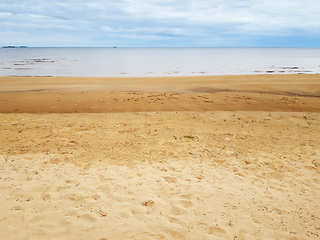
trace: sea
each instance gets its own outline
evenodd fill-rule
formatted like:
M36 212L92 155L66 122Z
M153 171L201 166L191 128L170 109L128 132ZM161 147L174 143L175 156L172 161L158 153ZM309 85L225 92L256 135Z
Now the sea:
M123 48L119 47L101 48L35 48L0 48L0 76L54 76L81 77L150 77L173 76L198 76L221 75L241 75L264 74L320 74L320 48Z

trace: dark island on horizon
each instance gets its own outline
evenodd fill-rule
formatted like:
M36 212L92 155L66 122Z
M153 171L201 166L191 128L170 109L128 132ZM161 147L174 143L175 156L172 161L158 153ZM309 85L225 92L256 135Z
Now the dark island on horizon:
M27 48L27 46L19 46L10 45L6 46L1 47L3 48Z

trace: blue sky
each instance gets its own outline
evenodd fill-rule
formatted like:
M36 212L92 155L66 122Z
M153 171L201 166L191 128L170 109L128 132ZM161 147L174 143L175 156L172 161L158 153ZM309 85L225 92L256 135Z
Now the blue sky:
M0 45L27 45L33 47L109 47L115 45L122 47L320 47L320 0L189 0L180 1L174 0L120 0L116 1L100 0L0 0Z

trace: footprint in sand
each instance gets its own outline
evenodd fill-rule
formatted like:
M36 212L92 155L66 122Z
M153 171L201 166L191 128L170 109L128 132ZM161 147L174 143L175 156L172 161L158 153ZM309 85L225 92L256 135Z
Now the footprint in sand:
M93 214L89 213L86 213L79 216L80 221L81 220L89 223L91 222L95 222L97 219Z
M175 183L179 180L175 177L173 176L161 176L169 183Z
M138 217L146 214L146 209L144 207L140 206L134 206L133 208L132 206L131 212L134 216L138 216Z
M174 217L169 216L169 217L166 218L168 219L170 223L181 224L181 221L178 219Z
M42 200L44 200L45 201L50 199L51 197L51 195L49 194L44 194L46 193L42 194Z
M154 207L155 206L155 202L153 200L149 200L144 202L143 201L142 205L151 208L149 207Z
M207 234L219 235L220 235L220 236L225 234L227 232L221 228L217 226L211 226L213 227L209 227L207 231L209 233Z
M23 211L24 209L24 208L20 206L16 206L14 207L10 210L17 211Z
M171 213L176 216L177 215L182 215L186 213L186 210L183 208L182 207L173 205L171 208Z
M187 200L181 200L180 199L179 204L185 208L189 208L193 206L193 203L191 201Z
M155 209L155 205L156 203L152 200L148 200L144 202L141 203L142 207L138 206L133 207L131 211L132 214L135 215L140 216L145 214L149 214L149 212L151 212Z

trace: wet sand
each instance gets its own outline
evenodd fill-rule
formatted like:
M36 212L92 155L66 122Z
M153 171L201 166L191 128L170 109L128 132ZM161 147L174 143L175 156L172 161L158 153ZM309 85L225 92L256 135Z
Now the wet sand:
M320 179L319 175L320 157L320 79L318 75L263 75L257 76L188 77L147 79L45 78L0 78L0 143L0 219L1 239L222 239L318 239L320 235Z

